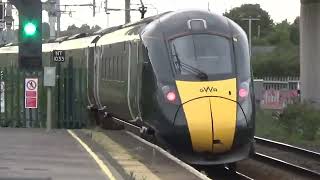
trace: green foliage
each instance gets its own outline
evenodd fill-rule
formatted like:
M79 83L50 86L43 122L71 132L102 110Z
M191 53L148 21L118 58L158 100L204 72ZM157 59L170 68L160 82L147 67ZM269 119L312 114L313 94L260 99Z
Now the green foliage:
M278 24L277 24L273 27L273 31L270 32L266 37L266 39L270 44L275 45L287 45L291 43L290 40L290 32L289 34L290 25L288 21L286 20Z
M261 8L259 4L245 4L240 7L237 7L232 9L228 12L224 13L224 17L225 16L231 19L241 26L242 28L248 32L248 21L243 21L243 18L247 18L250 17L254 18L258 18L261 19L257 22L253 22L252 26L252 30L253 36L258 36L258 27L260 24L261 33L261 37L263 37L267 36L272 29L273 25L273 21L270 16L266 11Z
M276 25L272 28L274 29L264 38L260 39L254 39L253 44L263 46L274 46L276 47L274 51L270 53L266 54L257 54L252 57L252 64L254 75L258 77L271 76L279 76L277 77L286 76L300 76L300 61L299 41L293 39L299 39L299 29L297 34L293 34L295 26L299 26L297 21L297 19L295 23L291 24L286 20Z
M312 126L316 127L313 123L317 123L318 128L319 130L319 122L318 122L310 123L308 119L305 119L299 123L305 124L299 127L297 131L296 128L292 128L294 133L289 133L285 127L284 122L280 122L286 115L288 118L288 114L282 114L280 119L272 117L275 111L267 110L261 110L261 109L257 111L256 118L256 136L263 137L269 139L286 143L306 148L313 148L320 147L320 129L313 139L307 136L310 136L315 133L311 131L302 130L302 126L309 130L308 126ZM296 118L292 115L289 115L288 123L293 127L295 126L289 118ZM291 110L292 114L296 114L297 108L294 108L294 110ZM298 123L299 121L294 121ZM310 135L307 134L310 132ZM304 136L303 133L301 133L304 132ZM312 118L315 119L317 118Z
M292 25L286 20L274 25L273 21L267 12L261 9L260 5L256 4L246 4L239 7L234 8L228 12L223 14L238 23L244 30L248 31L248 22L241 19L248 17L259 17L260 21L253 23L252 30L253 34L252 41L253 46L272 46L276 47L274 51L270 53L266 54L255 54L252 58L252 64L254 75L258 77L271 76L300 76L299 49L299 16ZM261 36L259 37L257 36L258 32L258 24L261 28Z
M304 139L309 140L314 140L320 127L320 111L313 106L309 104L291 104L293 105L288 105L288 106L283 112L279 120L281 126L286 130L288 134L296 134L301 135Z
M61 36L69 36L80 33L93 33L101 29L101 27L97 25L96 25L91 28L90 27L89 25L85 24L83 24L80 28L73 24L74 25L68 26L68 27L66 31L61 32Z
M287 45L278 46L272 53L264 54L260 54L252 57L252 64L254 76L257 77L273 76L277 77L290 76L299 76L300 72L299 51L299 47L291 45L285 44Z
M301 18L297 17L292 25L291 24L290 31L290 39L293 44L298 45L300 44L300 19Z

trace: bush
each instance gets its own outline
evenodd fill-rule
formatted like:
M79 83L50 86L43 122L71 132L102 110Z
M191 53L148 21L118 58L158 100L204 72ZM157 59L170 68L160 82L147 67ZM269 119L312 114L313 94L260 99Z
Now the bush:
M252 65L254 76L258 77L273 76L281 77L290 76L300 76L299 48L298 46L288 46L285 45L281 46L277 46L277 47L273 52L266 54L259 54L252 57Z
M320 127L320 111L313 106L305 103L306 104L296 104L288 105L288 106L283 112L280 117L279 122L281 126L283 126L284 130L286 130L289 135L296 135L301 136L304 138L302 139L310 140L314 140Z

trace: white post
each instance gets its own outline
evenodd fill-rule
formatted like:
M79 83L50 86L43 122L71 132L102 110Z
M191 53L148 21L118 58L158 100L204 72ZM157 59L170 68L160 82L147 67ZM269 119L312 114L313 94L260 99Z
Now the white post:
M314 0L301 0L300 30L300 39L301 37L300 46L300 64L301 96L302 101L311 101L314 103L320 104L320 70L319 72L320 66L320 50L319 52L320 46L320 1Z
M249 44L250 56L252 56L252 21L253 20L249 19Z
M56 36L59 37L60 37L61 25L61 19L60 4L60 0L56 0L56 4L57 16L57 32Z
M48 132L52 130L52 125L53 127L52 122L52 87L47 87L47 130Z
M56 37L56 29L55 31L56 17L51 15L50 16L50 11L49 13L49 18L50 32L50 39L55 39Z

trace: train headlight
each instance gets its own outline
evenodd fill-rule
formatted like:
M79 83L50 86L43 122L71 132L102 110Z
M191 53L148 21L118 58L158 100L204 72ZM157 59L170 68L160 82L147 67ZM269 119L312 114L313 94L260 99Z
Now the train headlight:
M239 97L239 101L242 101L246 99L247 98L248 98L250 90L250 80L248 80L246 81L241 83L239 87L239 93L238 91Z
M239 88L238 96L239 94L238 102L239 102L237 110L237 114L238 124L244 126L248 126L250 122L252 111L252 105L250 93L250 84L251 80L250 79L241 83L240 84L238 90Z
M176 100L176 93L172 91L171 91L167 93L166 97L168 101L173 102Z
M176 89L177 88L174 88L170 86L166 85L167 86L163 86L162 89L163 94L166 102L172 103L174 104L178 104L179 99L178 96Z

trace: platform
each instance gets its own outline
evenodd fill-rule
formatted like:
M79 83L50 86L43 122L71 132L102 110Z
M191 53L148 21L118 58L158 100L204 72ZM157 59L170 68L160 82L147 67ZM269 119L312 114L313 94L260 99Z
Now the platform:
M174 180L178 179L189 180L209 179L209 178L185 163L181 161L162 149L162 148L148 142L136 135L130 132L124 130L122 131L113 131L97 129L92 130L80 130L74 131L83 139L99 144L109 155L114 161L119 166L128 174L135 177L135 179L147 179L158 180L156 179Z
M55 130L48 133L42 129L20 129L0 128L0 180L50 180L48 179L68 180L74 179L81 180L101 180L110 179L103 171L96 161L86 149L66 130ZM107 166L107 167L115 178L113 179L126 179L111 166ZM103 163L107 165L107 161L102 154L99 154L98 158L102 159Z
M208 178L188 165L177 159L159 147L155 146L127 131L84 130L54 130L47 132L43 129L22 129L0 128L0 180L69 180L73 179L82 180L103 180L108 179L113 180L132 179L136 180L145 179L149 179L156 180L160 179L173 180L180 179L189 180L208 179Z

